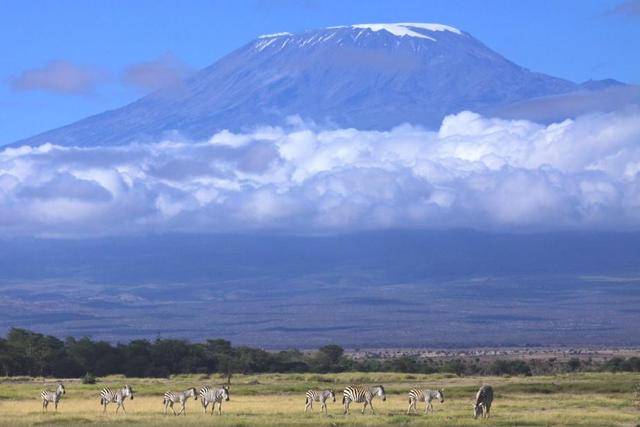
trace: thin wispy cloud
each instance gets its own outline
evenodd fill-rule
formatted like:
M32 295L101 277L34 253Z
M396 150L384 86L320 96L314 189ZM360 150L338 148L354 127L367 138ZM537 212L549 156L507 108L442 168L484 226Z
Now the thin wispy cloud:
M122 79L125 84L135 87L144 91L151 91L167 87L178 85L181 81L192 73L192 69L173 54L167 53L153 60L131 65L125 69Z
M10 84L13 90L18 91L41 91L71 95L88 95L94 92L97 86L106 80L107 74L105 71L97 67L81 65L65 60L53 60L41 67L25 70L17 76L11 79Z
M328 233L391 228L436 229L463 227L490 230L546 230L571 229L640 230L640 110L633 108L624 111L583 116L546 126L523 120L490 119L468 111L446 117L438 132L407 125L383 132L348 129L321 130L298 122L289 128L266 127L247 133L220 132L201 142L163 141L155 144L84 148L53 146L11 148L0 152L0 235L35 235L76 236L173 231L216 232L260 230L299 233Z
M611 15L612 14L630 17L636 18L640 18L640 0L627 0L618 4L610 10Z

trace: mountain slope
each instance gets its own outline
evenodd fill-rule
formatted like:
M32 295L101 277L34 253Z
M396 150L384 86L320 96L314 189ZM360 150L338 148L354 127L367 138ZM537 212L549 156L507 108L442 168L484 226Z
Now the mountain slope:
M136 141L143 142L156 140L169 132L176 131L188 138L203 139L222 129L240 130L262 124L280 124L291 114L324 125L365 129L385 129L407 122L436 128L444 116L465 109L483 111L536 98L569 93L581 89L578 84L525 69L500 56L467 33L444 24L366 24L309 31L299 34L282 33L260 37L205 68L178 87L169 88L147 96L122 108L99 114L19 142L32 145L48 142L65 145L119 145Z

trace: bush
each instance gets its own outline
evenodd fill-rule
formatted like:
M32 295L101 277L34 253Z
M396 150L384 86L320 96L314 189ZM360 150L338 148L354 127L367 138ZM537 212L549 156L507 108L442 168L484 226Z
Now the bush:
M580 359L574 357L574 358L569 359L567 363L567 368L569 372L575 372L579 370L582 364L581 363Z
M82 378L82 384L95 384L96 382L96 377L91 373L87 372Z
M518 375L531 376L531 370L527 363L521 360L495 360L490 367L489 372L494 375Z

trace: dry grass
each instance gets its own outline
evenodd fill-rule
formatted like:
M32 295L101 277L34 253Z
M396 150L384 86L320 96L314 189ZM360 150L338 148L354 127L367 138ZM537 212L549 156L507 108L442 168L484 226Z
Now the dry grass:
M448 425L452 426L475 425L590 425L605 426L609 425L634 426L640 424L640 411L634 407L633 386L639 379L637 375L625 374L587 374L546 377L518 378L447 378L443 376L406 375L402 374L365 374L353 373L334 375L270 375L233 377L231 401L223 403L223 416L203 415L200 402L188 401L187 416L180 418L180 424L245 425L269 426L274 425ZM176 417L162 415L162 392L169 389L182 389L207 383L215 383L217 379L207 380L186 376L167 380L152 380L146 379L126 380L137 392L135 399L126 401L127 414L115 414L112 406L107 415L102 415L97 396L98 390L105 385L124 384L123 378L108 378L102 383L90 386L66 381L67 391L57 413L42 414L37 397L43 381L0 382L0 425L27 425L114 424L119 423L149 425L176 424ZM347 383L384 383L389 394L386 402L374 401L377 415L358 413L362 405L353 405L351 416L343 416L339 394L337 403L329 403L329 415L321 415L317 404L313 414L304 414L304 390L309 387L332 387L338 390ZM433 415L404 415L407 407L406 391L412 386L445 387L445 404L433 403L436 411ZM491 383L496 391L492 420L484 421L471 419L471 403L475 389L482 383Z

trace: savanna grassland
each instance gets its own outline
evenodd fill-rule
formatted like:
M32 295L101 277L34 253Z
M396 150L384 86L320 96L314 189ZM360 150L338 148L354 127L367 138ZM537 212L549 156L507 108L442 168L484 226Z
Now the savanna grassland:
M232 378L230 402L224 402L222 415L204 415L200 402L188 401L186 416L179 418L180 424L201 424L242 426L303 425L446 425L450 426L487 425L509 426L514 425L556 425L631 426L640 425L640 409L636 405L635 388L640 379L640 375L625 373L587 373L529 377L461 377L439 374L430 375L387 373L343 373L339 374L283 374L237 375ZM87 385L75 380L64 380L67 392L60 404L58 413L42 414L39 393L44 385L53 389L56 381L30 378L16 378L0 380L0 424L13 426L32 425L108 425L112 424L167 425L176 423L176 417L162 414L162 394L167 390L182 390L190 387L223 382L220 377L178 376L168 379L135 379L114 376L99 379L97 384ZM347 384L379 384L383 384L387 391L387 401L373 400L377 415L359 413L361 405L353 404L351 415L343 417L340 390ZM435 414L406 415L408 390L415 386L445 388L445 404L434 402ZM132 384L136 397L126 402L127 414L114 414L115 407L110 406L107 414L103 416L97 392L104 386L118 387L126 383ZM491 384L496 391L491 420L473 420L471 406L474 393L481 384ZM328 415L319 414L319 404L314 405L314 413L304 414L304 392L309 388L334 388L337 392L337 403L330 402ZM420 412L425 406L419 405Z

